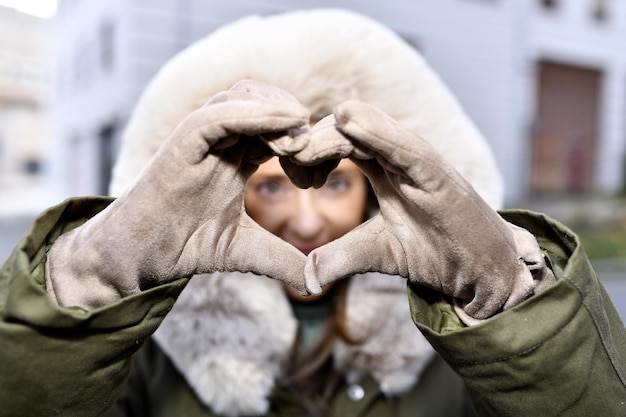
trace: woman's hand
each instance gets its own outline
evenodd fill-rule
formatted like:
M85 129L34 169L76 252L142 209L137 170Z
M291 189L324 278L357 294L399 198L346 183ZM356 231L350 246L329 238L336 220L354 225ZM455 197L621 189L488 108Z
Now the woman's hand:
M505 222L443 158L429 143L404 128L382 112L362 102L349 101L338 106L333 116L313 129L310 145L292 159L304 164L349 156L370 180L379 202L380 212L366 223L337 240L317 249L309 254L305 271L309 279L324 285L342 277L373 271L406 277L414 283L428 287L455 298L469 317L480 319L487 318L524 300L533 294L544 274L532 274L527 264L540 263L547 270L538 246L530 234Z
M297 249L261 228L244 211L243 196L246 183L259 164L276 154L286 156L301 150L306 144L309 119L309 112L291 96L280 89L255 82L241 82L228 91L217 95L203 107L190 114L177 128L159 150L132 187L103 211L80 227L59 237L50 250L46 271L48 290L61 306L75 306L92 309L153 286L179 278L202 273L234 270L272 276L307 294L303 273L306 257Z

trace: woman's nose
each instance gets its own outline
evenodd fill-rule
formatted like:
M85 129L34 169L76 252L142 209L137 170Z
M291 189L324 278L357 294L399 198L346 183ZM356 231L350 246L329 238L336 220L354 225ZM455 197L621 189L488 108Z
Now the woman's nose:
M323 216L318 207L315 200L315 192L311 189L298 190L293 209L290 224L292 231L297 237L303 240L312 240L318 236L323 229L324 223Z

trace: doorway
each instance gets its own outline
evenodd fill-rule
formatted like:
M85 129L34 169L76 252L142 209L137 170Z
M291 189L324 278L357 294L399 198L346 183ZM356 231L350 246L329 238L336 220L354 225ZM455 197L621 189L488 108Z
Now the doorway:
M531 192L535 195L560 194L580 194L588 192L593 188L594 163L597 146L599 99L601 72L597 70L571 66L553 62L542 61L539 65L537 100L537 114L532 141L532 161Z

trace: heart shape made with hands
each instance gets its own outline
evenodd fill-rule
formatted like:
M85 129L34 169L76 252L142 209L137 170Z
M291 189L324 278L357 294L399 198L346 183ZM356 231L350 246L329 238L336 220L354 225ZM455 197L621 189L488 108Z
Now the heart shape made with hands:
M338 165L342 159L349 159L354 156L363 159L370 159L374 157L355 148L353 144L337 130L334 116L330 115L320 121L309 130L300 133L307 136L307 147L295 155L277 155L284 172L294 185L303 189L321 187L326 183L329 175ZM314 295L321 293L323 287L346 276L337 276L320 283L317 278L305 273L305 284L309 294Z
M360 101L347 101L336 107L332 115L308 129L309 112L297 100L280 89L254 82L241 82L210 100L184 119L160 148L130 188L96 216L74 230L59 237L49 253L46 280L59 305L95 308L136 292L178 278L219 271L251 272L281 280L305 293L318 294L323 286L342 278L366 271L401 276L462 301L467 314L482 319L524 297L534 288L532 277L518 254L511 228L429 144L382 112ZM378 214L339 238L304 255L298 249L259 226L244 211L244 192L248 179L260 163L276 154L289 178L299 187L319 187L342 158L350 158L369 180L379 204ZM64 285L56 286L54 276L64 276Z
M516 239L509 224L481 198L469 183L428 143L379 110L365 103L353 100L340 104L332 115L322 120L308 132L310 136L306 147L293 155L280 157L282 168L294 184L300 187L320 187L341 158L350 158L369 179L379 204L379 213L343 236L316 249L308 254L304 271L307 290L314 294L320 293L322 287L344 277L367 272L376 272L408 278L411 282L428 287L458 300L467 314L478 319L487 318L500 311L516 305L531 295L536 285L518 250Z

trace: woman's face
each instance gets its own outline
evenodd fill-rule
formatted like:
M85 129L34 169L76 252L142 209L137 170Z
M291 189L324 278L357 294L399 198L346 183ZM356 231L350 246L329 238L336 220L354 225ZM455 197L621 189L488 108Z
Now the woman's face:
M257 223L270 232L288 242L307 255L314 249L340 237L363 222L366 214L366 204L368 192L367 180L358 168L350 160L342 159L338 166L329 176L325 185L318 189L300 189L292 184L283 170L277 158L273 158L261 165L249 180L245 193L245 207L247 212ZM288 293L292 296L300 296L296 290L287 287Z

